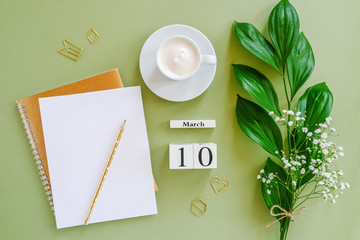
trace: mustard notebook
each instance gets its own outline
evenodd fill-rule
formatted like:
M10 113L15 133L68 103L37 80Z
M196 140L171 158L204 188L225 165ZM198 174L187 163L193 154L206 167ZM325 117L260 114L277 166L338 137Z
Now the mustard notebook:
M41 93L21 99L16 101L23 121L27 136L29 140L37 166L41 178L51 207L53 210L53 202L51 185L44 139L43 131L38 99L45 97L58 96L81 93L105 90L118 88L122 88L123 86L118 70L119 69L114 69L64 86L60 87ZM157 191L156 185L154 180L155 191Z

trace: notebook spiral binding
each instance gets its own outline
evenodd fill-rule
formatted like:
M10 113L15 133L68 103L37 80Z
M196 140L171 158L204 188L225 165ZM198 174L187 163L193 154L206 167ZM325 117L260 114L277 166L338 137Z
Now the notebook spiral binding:
M34 136L32 132L31 126L28 118L26 112L25 108L23 104L19 102L17 102L17 104L22 120L26 133L28 139L31 146L37 168L39 170L39 174L47 196L49 196L47 198L51 207L51 209L54 214L54 208L52 194L51 187L48 175L47 176L46 170L43 169L44 167L38 147Z

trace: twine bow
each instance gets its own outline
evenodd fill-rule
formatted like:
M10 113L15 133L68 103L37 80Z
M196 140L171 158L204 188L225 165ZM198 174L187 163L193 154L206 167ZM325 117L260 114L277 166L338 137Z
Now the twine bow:
M275 217L280 216L282 216L271 223L266 225L266 228L268 228L273 224L287 217L290 217L292 222L294 222L295 221L294 216L299 215L302 211L306 209L306 206L304 206L296 211L292 212L290 212L284 209L278 205L273 205L270 210L270 214ZM275 208L279 208L278 209L283 212L277 213L275 213L273 212Z

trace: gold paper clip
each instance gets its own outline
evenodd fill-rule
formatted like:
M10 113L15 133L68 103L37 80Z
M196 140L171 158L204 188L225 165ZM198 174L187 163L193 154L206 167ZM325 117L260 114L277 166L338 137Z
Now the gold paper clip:
M96 32L94 28L91 28L87 34L87 39L91 42L89 43L94 44L98 38L99 36L97 32ZM94 39L91 39L90 36L92 32L94 33L95 37Z
M218 194L222 192L227 189L230 183L226 178L221 178L217 176L215 176L211 178L210 182L212 187L216 194ZM218 189L216 188L220 186L221 188Z
M58 52L66 57L67 57L74 61L78 61L78 60L82 53L83 49L83 48L80 47L66 39L63 40L64 47L59 49L58 48Z
M207 203L201 199L200 198L195 200L191 203L191 207L190 209L193 214L197 216L200 216L206 213L207 209Z

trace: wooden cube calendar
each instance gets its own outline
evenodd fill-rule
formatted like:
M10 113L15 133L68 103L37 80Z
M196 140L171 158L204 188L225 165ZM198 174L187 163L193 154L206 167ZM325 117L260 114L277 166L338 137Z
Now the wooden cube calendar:
M169 144L169 163L170 169L210 169L217 168L217 145L214 143L195 143L191 144Z
M191 144L170 144L169 147L169 153L170 165L169 163L170 169L192 169L194 168L193 155L193 145Z

